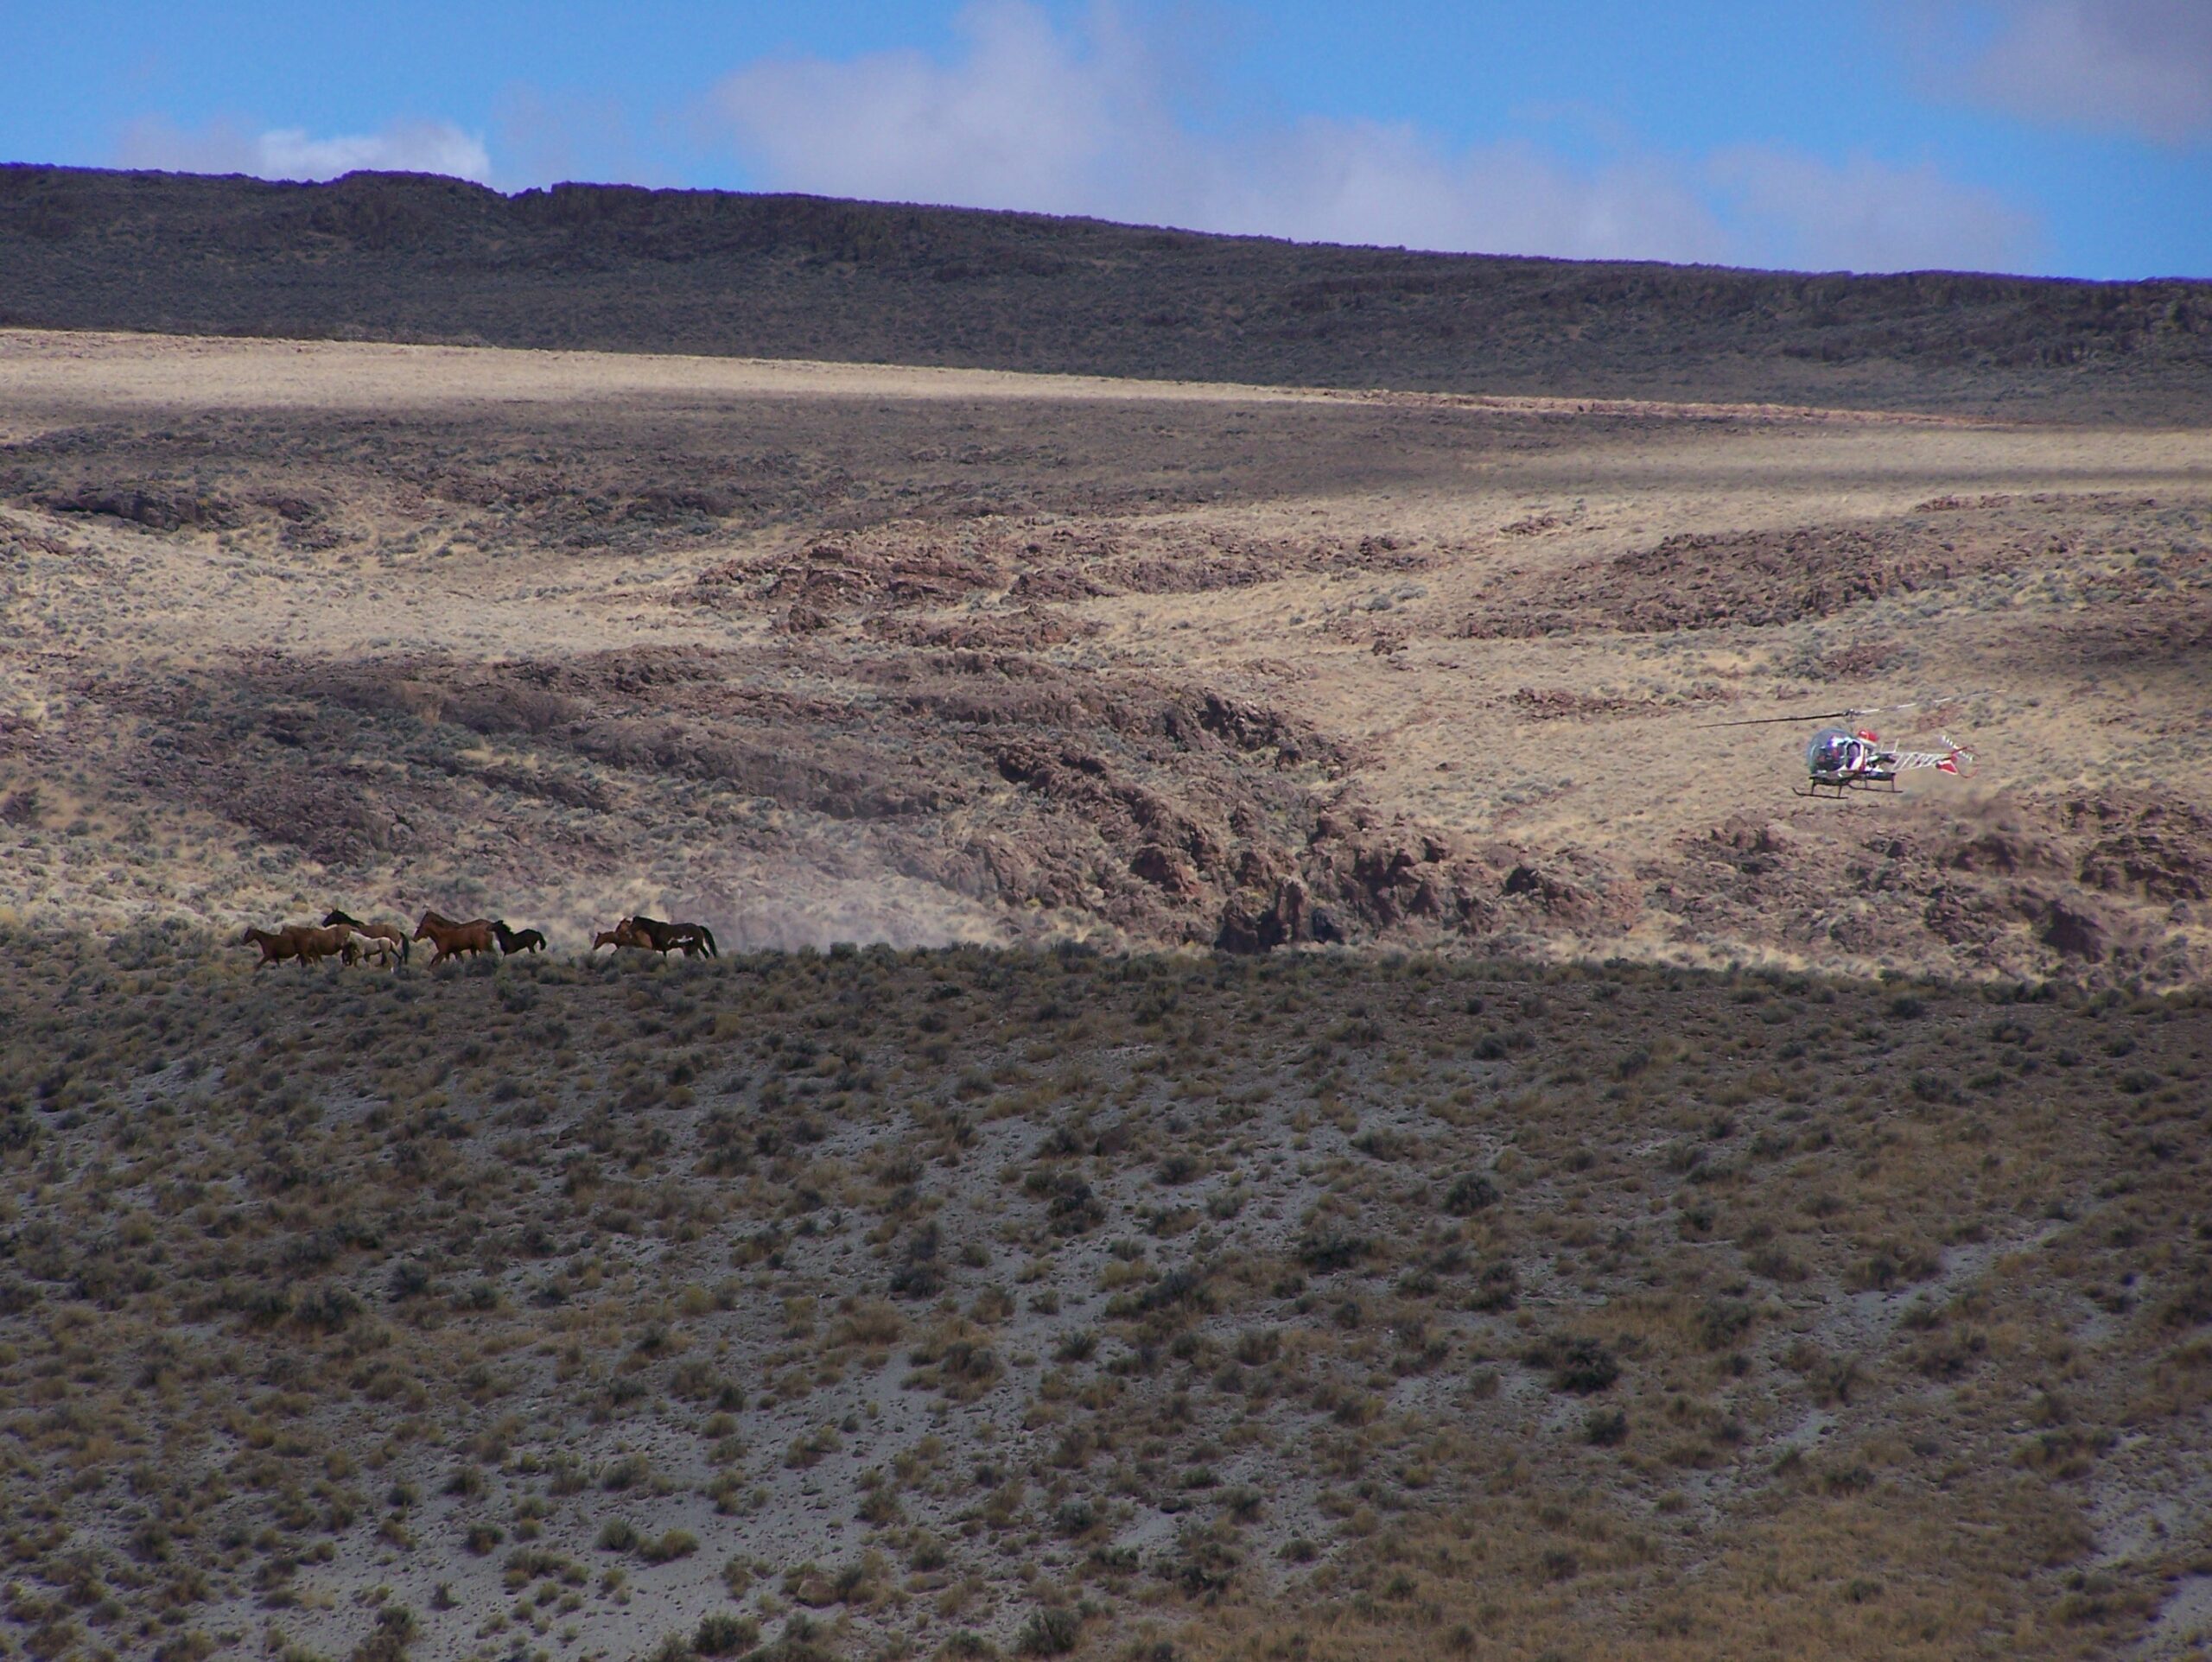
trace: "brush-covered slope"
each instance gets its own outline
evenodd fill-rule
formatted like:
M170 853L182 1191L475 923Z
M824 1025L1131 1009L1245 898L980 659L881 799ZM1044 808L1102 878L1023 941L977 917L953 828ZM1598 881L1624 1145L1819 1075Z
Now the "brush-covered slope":
M2201 418L2212 401L2212 284L2183 282L2098 284L1942 273L1873 277L1429 254L1213 236L1039 216L795 197L569 185L512 196L450 179L365 174L321 185L18 166L0 169L0 324L803 358L1326 386L1900 406L2158 423Z
M2207 1012L2202 1001L1346 956L1232 961L965 950L299 973L171 930L97 941L14 930L0 938L0 1652L38 1656L346 1658L1048 1655L1158 1659L2164 1657L2203 1637L2212 1519L2212 1263L2203 1235Z

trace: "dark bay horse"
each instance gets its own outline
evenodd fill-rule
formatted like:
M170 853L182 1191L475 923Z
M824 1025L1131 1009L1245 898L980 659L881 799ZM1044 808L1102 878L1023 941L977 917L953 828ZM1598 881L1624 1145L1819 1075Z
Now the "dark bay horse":
M689 956L697 955L702 950L709 957L719 956L711 932L702 924L693 923L669 923L639 916L626 920L632 931L645 937L645 942L664 956L670 950L681 948Z

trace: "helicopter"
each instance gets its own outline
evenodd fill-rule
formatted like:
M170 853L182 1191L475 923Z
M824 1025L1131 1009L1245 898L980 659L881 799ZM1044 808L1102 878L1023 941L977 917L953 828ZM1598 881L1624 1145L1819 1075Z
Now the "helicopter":
M1943 734L1939 740L1943 748L1933 751L1901 751L1885 747L1872 728L1824 726L1815 732L1804 750L1807 783L1792 790L1800 797L1841 796L1853 790L1896 791L1899 774L1916 770L1930 770L1961 777L1971 774L1974 754ZM1881 712L1879 707L1789 714L1710 724L1714 728L1809 721L1847 722Z

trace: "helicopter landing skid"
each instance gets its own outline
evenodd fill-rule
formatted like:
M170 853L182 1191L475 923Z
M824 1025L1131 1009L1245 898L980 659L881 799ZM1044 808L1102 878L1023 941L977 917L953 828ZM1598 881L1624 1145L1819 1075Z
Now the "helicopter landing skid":
M1878 791L1893 795L1899 790L1894 775L1881 778L1815 779L1802 787L1792 787L1792 794L1802 798L1818 798L1841 801L1849 791Z

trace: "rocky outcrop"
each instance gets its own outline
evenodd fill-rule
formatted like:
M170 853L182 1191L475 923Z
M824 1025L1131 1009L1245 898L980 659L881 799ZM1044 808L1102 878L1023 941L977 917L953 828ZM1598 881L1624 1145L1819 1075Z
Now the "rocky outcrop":
M2102 962L2107 955L2110 932L2104 922L2088 909L2054 899L2045 904L2037 938L2064 957L2082 960L2090 963Z

